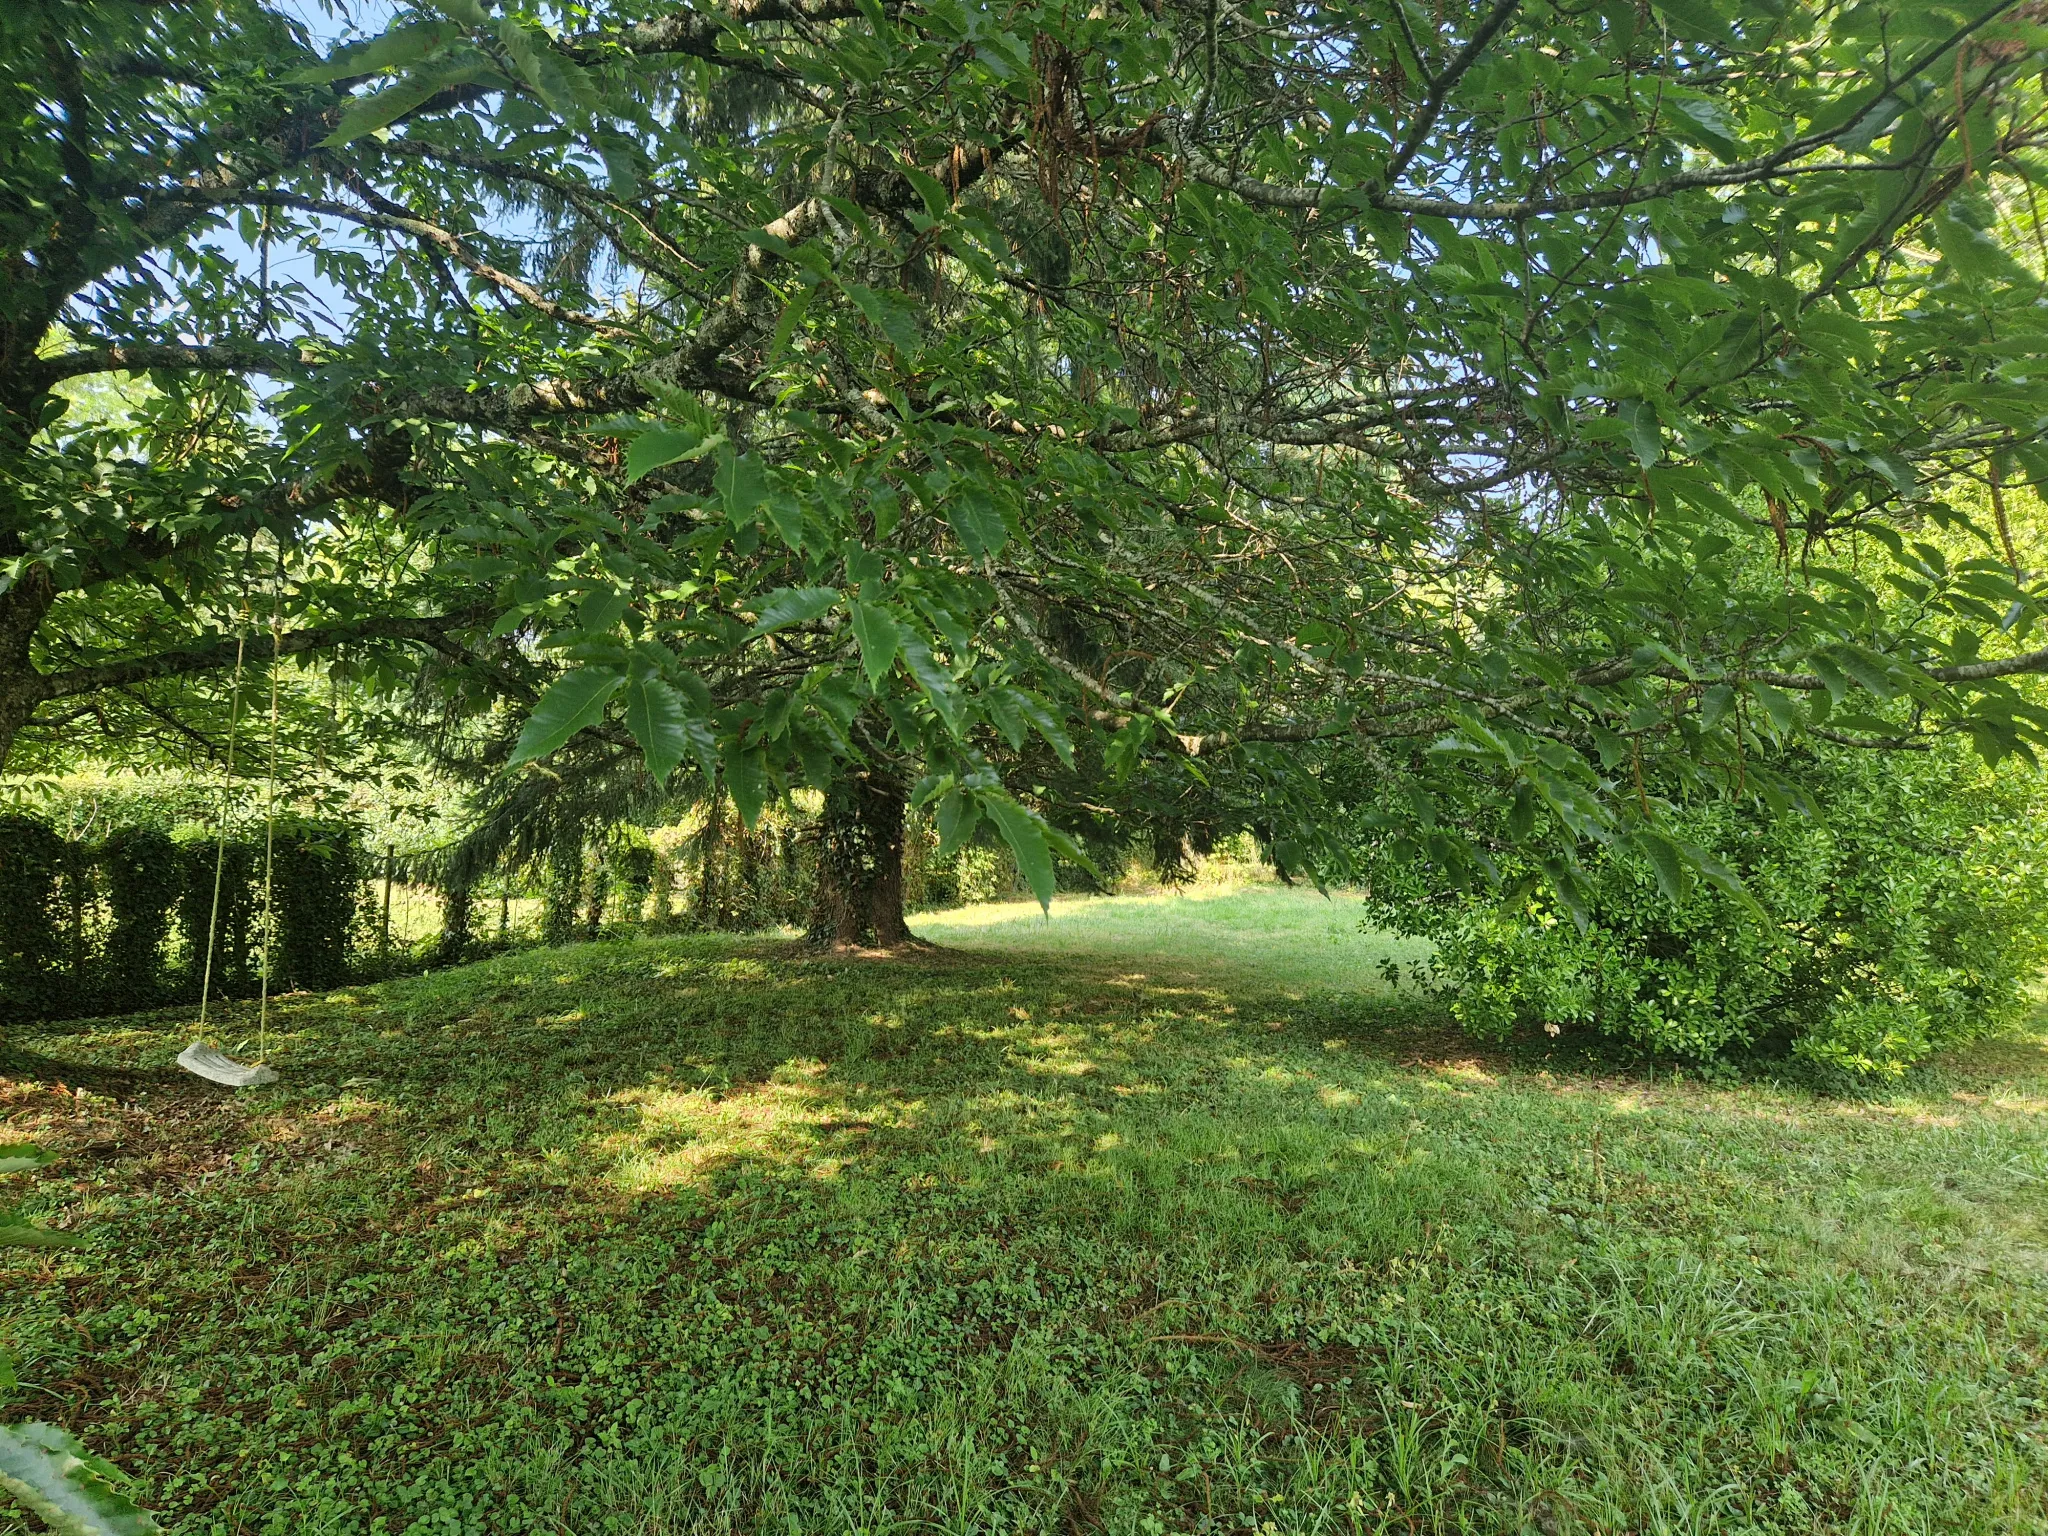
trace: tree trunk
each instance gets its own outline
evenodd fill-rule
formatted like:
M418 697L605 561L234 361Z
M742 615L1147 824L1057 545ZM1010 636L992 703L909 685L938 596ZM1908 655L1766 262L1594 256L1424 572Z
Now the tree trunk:
M810 927L812 940L844 948L871 947L894 950L914 942L905 922L903 903L903 852L906 798L896 781L871 771L840 781L827 796L822 819L817 898Z
M8 589L0 592L0 770L4 768L17 733L26 724L41 701L43 680L30 659L33 636L54 601L55 587L46 568L33 565ZM19 538L0 535L0 555L19 553Z
M720 927L720 866L723 838L723 789L714 782L708 802L706 823L699 840L699 878L695 896L695 914L698 927L708 931Z
M473 891L468 884L449 883L442 890L444 908L442 930L436 944L435 963L446 965L458 964L464 959L472 940Z

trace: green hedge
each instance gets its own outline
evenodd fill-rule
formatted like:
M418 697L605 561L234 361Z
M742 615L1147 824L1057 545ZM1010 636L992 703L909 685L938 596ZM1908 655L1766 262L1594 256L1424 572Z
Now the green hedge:
M1372 924L1433 939L1434 965L1415 978L1435 987L1467 1032L1496 1039L1522 1028L1596 1032L1654 1052L1699 1060L1741 1054L1790 1055L1856 1076L1893 1076L1935 1051L2002 1029L2037 1006L2033 991L2048 960L2048 785L2028 771L1987 769L1957 743L1933 752L1882 754L1826 749L1790 765L1813 796L1812 811L1770 811L1758 799L1716 799L1678 808L1667 827L1736 870L1770 917L1768 921L1704 884L1679 904L1664 899L1646 862L1618 848L1593 852L1585 862L1590 922L1583 931L1552 900L1528 856L1502 839L1496 857L1515 900L1428 889L1408 869L1377 867Z
M48 825L24 814L0 817L0 1019L43 1017L62 995L64 950L58 900L59 885L65 869L66 843Z
M185 855L167 832L151 825L118 828L103 840L98 851L106 904L112 917L100 960L103 984L112 998L132 999L144 1006L164 990L165 950L174 911L186 885Z
M261 911L265 840L261 825L239 831L222 845L208 828L190 824L173 828L155 815L117 826L95 840L68 839L41 817L17 813L0 818L0 1022L23 1022L148 1008L196 1000L201 991L211 926L215 995L249 995L262 984ZM273 851L273 900L276 928L271 964L272 990L329 987L348 980L353 964L353 930L363 875L356 834L346 825L294 820L279 824Z

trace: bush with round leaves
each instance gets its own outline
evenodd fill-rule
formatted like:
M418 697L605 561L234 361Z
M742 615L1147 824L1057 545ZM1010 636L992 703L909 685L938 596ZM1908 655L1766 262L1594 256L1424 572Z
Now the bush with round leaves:
M1371 923L1434 940L1435 958L1416 979L1435 990L1468 1032L1499 1039L1520 1028L1596 1032L1657 1053L1699 1060L1743 1054L1788 1054L1857 1076L1893 1076L1936 1050L1995 1031L2027 1013L2048 954L2048 795L2040 778L2013 765L1992 770L1955 744L1933 752L1884 754L1828 749L1795 766L1812 799L1806 809L1771 809L1755 796L1682 804L1665 819L1669 834L1695 844L1740 875L1756 906L1702 883L1674 903L1648 861L1627 848L1601 849L1583 860L1582 926L1541 879L1536 861L1509 838L1496 839L1496 859L1509 895L1438 890L1389 862L1376 865Z

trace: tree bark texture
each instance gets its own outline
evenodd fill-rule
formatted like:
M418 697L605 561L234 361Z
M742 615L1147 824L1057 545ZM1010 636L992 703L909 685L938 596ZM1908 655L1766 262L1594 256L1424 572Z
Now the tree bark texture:
M812 940L847 948L867 947L894 949L913 942L903 912L903 853L906 804L900 784L872 770L845 778L827 794L822 820L816 903L811 926Z

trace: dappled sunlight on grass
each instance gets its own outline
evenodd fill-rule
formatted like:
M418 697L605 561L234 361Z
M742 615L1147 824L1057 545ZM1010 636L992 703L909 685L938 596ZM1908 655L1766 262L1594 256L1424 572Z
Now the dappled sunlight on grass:
M7 1131L65 1154L54 1177L16 1191L36 1214L90 1232L90 1248L9 1258L1 1324L43 1406L138 1474L181 1531L213 1536L449 1531L581 1536L645 1530L655 1508L676 1532L923 1530L998 1533L1481 1530L2018 1531L2037 1527L2048 1482L2036 1375L2048 1333L2042 1190L2048 1187L2047 1073L2038 1047L1998 1044L1865 1100L1828 1100L1792 1087L1586 1070L1474 1047L1413 1006L1266 977L1322 974L1322 910L1285 891L1267 913L1315 914L1290 953L1284 924L1264 933L1262 969L1135 949L1079 964L1064 942L893 959L807 955L782 940L681 939L544 951L289 1005L278 1089L236 1097L166 1070L189 1020L93 1024L41 1043L78 1061L147 1072L129 1098L0 1087ZM1236 896L1196 893L1146 910L1223 912ZM1095 903L1095 928L1153 923Z
M1129 959L1148 956L1170 972L1228 976L1240 984L1248 979L1295 994L1324 990L1371 994L1390 990L1385 968L1391 962L1404 972L1431 951L1427 943L1362 931L1362 903L1354 894L1334 889L1327 898L1311 889L1256 884L1203 886L1118 897L1060 896L1046 915L1033 901L988 903L915 916L911 926L930 942L971 951Z

